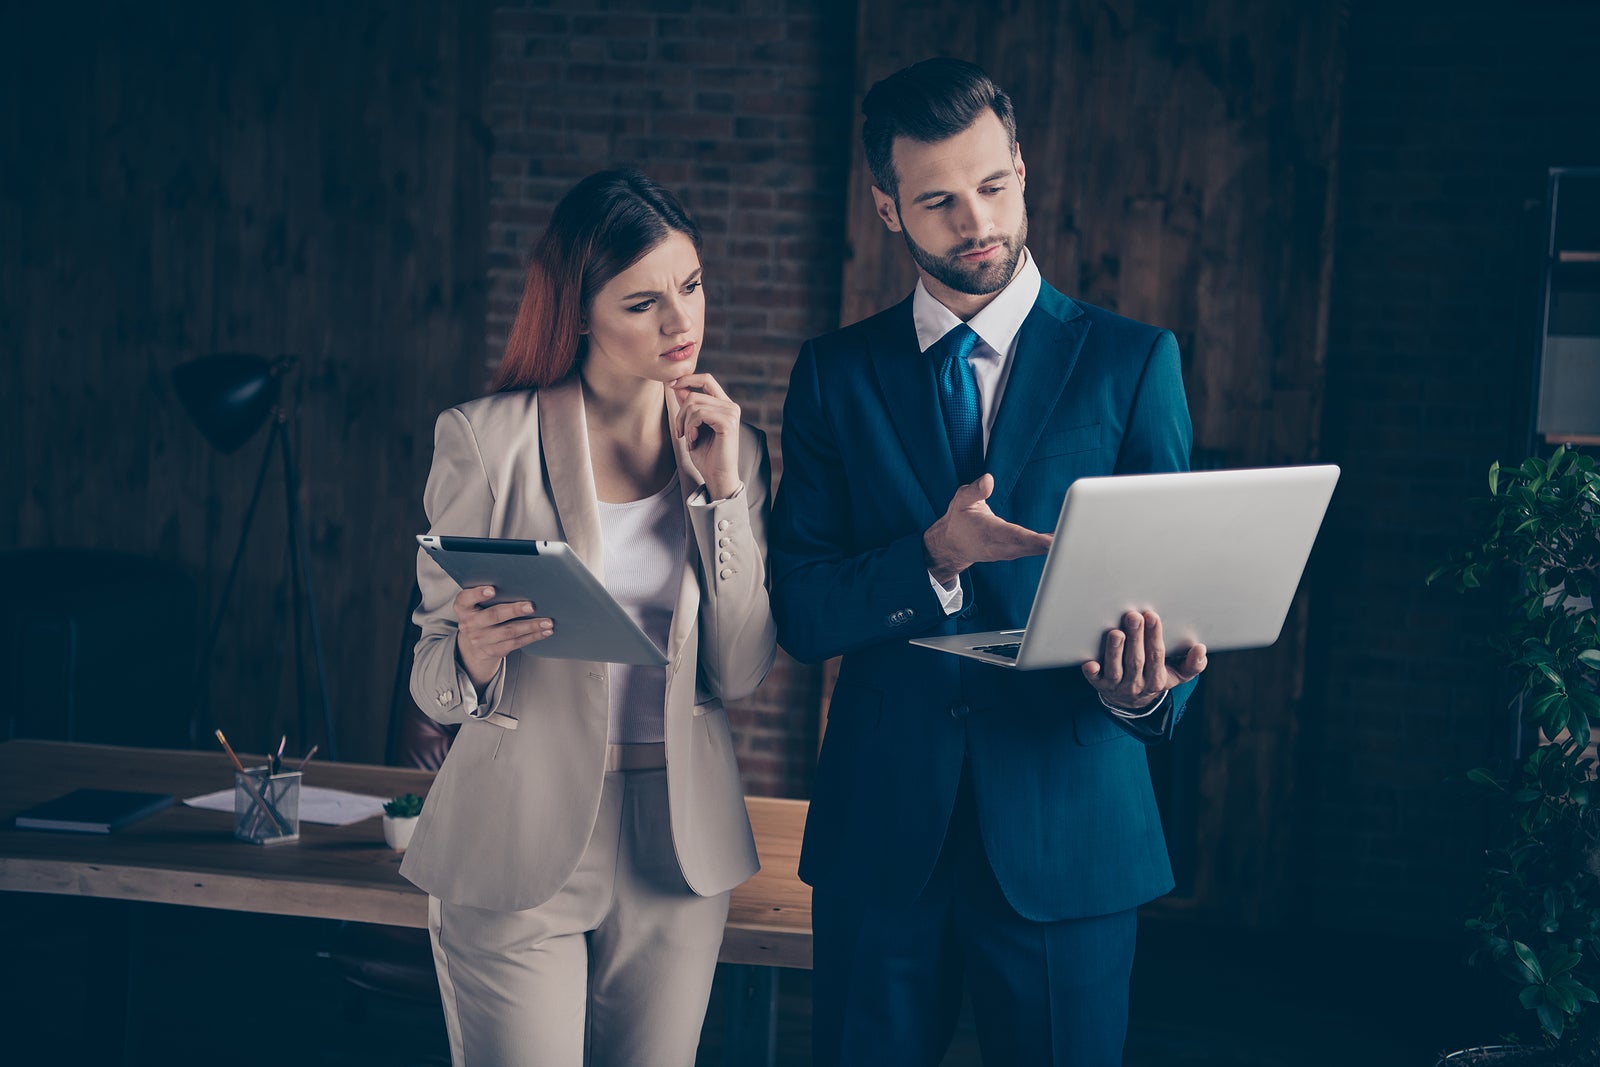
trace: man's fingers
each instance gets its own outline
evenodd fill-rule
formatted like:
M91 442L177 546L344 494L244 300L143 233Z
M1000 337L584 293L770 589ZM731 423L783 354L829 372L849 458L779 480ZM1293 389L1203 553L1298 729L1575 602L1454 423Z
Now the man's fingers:
M953 502L958 507L970 507L980 502L987 500L992 493L994 486L994 480L991 474L985 473L976 480L958 487Z
M1164 638L1159 615L1153 611L1147 611L1142 614L1145 636L1145 679L1147 692L1154 692L1162 688L1161 672L1166 669Z
M1203 644L1196 644L1189 649L1180 664L1174 671L1178 676L1181 682L1186 682L1196 677L1205 670L1208 663L1206 649Z
M1104 652L1100 674L1102 682L1113 688L1121 684L1123 676L1125 636L1122 630L1108 630L1104 639Z
M1122 630L1126 635L1124 649L1124 677L1132 684L1143 680L1145 668L1144 616L1138 612L1130 611L1124 614Z

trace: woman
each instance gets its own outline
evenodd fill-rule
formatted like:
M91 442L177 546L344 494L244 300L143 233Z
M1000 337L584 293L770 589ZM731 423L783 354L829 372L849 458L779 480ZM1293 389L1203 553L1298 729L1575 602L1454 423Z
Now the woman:
M732 888L758 869L722 699L750 694L774 662L775 634L764 577L769 478L764 440L709 374L694 372L705 326L698 229L673 196L635 171L606 171L586 178L561 201L534 252L520 309L491 395L442 413L424 502L435 533L566 541L671 659L664 669L540 658L521 651L563 625L529 601L487 607L492 588L459 589L425 554L418 557L420 639L411 681L416 702L439 722L462 724L425 806L400 872L430 894L430 928L455 1065L693 1064Z

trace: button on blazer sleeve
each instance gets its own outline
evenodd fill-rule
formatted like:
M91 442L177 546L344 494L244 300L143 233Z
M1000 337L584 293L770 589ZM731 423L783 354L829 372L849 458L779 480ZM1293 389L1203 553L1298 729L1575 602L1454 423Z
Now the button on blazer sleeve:
M770 466L764 433L741 425L740 460L743 488L723 500L709 501L703 486L689 498L688 511L698 553L703 593L699 613L700 630L699 675L712 694L727 700L742 699L760 686L775 659L776 631L769 600L766 556L767 530L770 507Z

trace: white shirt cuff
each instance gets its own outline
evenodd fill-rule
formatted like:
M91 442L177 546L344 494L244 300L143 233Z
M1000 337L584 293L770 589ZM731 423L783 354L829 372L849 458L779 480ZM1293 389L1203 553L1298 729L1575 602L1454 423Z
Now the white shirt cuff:
M1120 718L1127 720L1134 720L1144 718L1153 714L1163 707L1169 696L1170 690L1164 692L1158 700L1146 708L1135 711L1117 706L1107 701L1103 695L1098 694L1101 703L1113 714Z
M957 577L953 588L947 588L936 579L930 571L928 576L932 587L941 604L942 609L947 616L954 615L962 609L964 602L964 593Z

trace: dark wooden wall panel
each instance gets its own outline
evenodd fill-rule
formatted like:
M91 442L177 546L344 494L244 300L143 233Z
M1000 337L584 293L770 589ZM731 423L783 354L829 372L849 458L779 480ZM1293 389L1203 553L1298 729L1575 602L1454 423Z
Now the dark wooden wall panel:
M1338 5L1284 5L1252 0L1196 5L1014 1L991 7L863 0L858 31L857 102L875 79L931 55L952 54L980 63L1012 94L1018 107L1020 149L1028 166L1029 244L1047 278L1069 295L1172 330L1178 335L1196 430L1196 466L1217 467L1307 462L1316 458L1330 261L1331 189L1344 44ZM1302 705L1305 606L1302 601L1271 651L1217 656L1208 675L1204 719L1185 728L1202 733L1193 894L1170 904L1252 923L1270 923L1290 904L1290 840L1295 824L1296 717ZM915 280L902 244L872 214L864 158L856 145L842 319L851 322L904 297Z
M431 415L481 387L484 348L487 136L481 119L488 41L487 3L408 2L324 5L91 4L51 13L34 6L13 18L0 49L1 224L9 249L0 259L0 323L14 402L6 405L0 544L109 547L177 561L200 577L208 612L218 598L266 433L231 457L213 454L179 408L168 374L178 362L216 350L299 356L295 437L342 757L381 760L394 661L410 587L409 534L421 527L420 488L431 452ZM300 734L292 671L281 477L274 466L213 669L212 718L242 747L259 748L285 731L301 747L321 736L314 709L308 738ZM128 619L129 640L160 641Z

